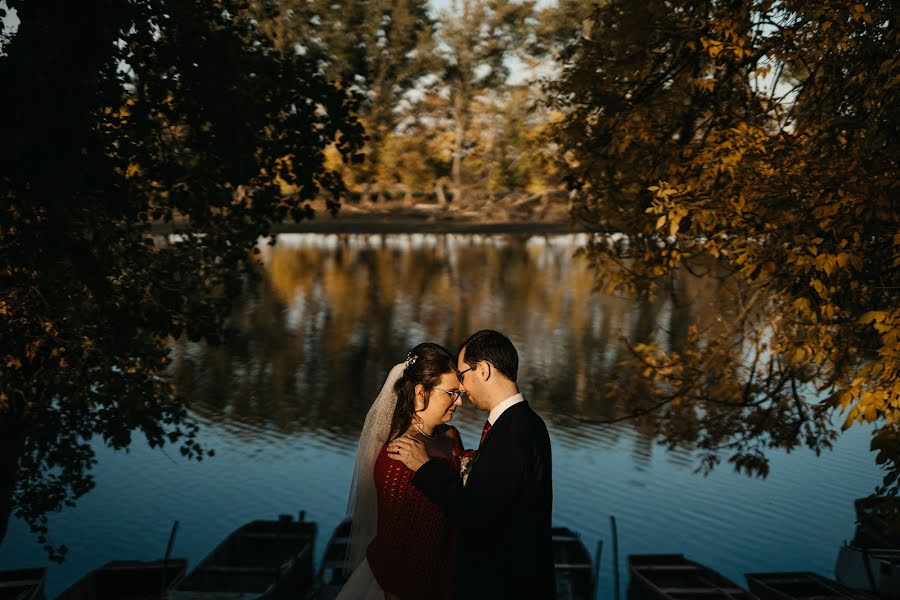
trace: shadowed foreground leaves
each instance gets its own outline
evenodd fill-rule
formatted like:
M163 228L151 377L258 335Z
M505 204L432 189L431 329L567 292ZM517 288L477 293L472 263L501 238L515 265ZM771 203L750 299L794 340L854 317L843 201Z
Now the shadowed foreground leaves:
M900 484L900 245L897 182L898 41L893 2L862 2L745 0L725 3L616 0L596 10L579 43L568 49L564 74L554 89L558 109L566 115L555 130L571 186L581 192L574 213L591 228L625 233L620 237L595 236L587 251L605 287L651 297L678 270L715 274L733 284L733 304L722 311L723 325L713 332L693 327L682 351L668 351L652 341L633 345L632 369L647 382L636 407L658 421L660 438L671 444L693 443L705 451L704 466L710 469L725 457L739 470L764 475L768 470L767 449L806 446L817 452L830 448L837 415L845 428L860 422L874 425L872 447L886 473L880 493L896 497Z
M349 96L317 74L316 66L296 54L279 52L241 15L242 3L229 0L88 2L35 2L9 1L22 24L5 44L0 69L5 88L0 101L0 199L0 457L0 540L11 511L26 521L55 560L66 553L48 542L47 514L71 504L92 487L93 438L115 448L128 448L133 432L143 432L151 446L178 444L184 456L200 459L208 453L195 442L196 426L164 376L171 342L180 336L217 343L227 335L225 324L230 305L254 271L252 249L273 223L312 216L307 201L323 190L340 192L340 178L324 167L324 147L334 142L345 156L355 152L362 138ZM175 220L184 228L179 238L157 245L147 236L150 222ZM278 194L278 179L295 185L299 195L287 199Z

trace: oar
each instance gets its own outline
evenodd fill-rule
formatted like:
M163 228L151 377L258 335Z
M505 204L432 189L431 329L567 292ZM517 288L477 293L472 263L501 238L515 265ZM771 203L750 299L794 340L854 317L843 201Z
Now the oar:
M160 596L161 600L165 600L167 583L167 563L171 556L172 551L179 524L179 520L175 520L172 527L168 541L167 546L163 560L161 580L161 591Z
M599 572L603 547L603 540L599 538L597 545L594 563L592 569L592 592L591 597L595 600L599 589Z
M618 544L616 520L614 516L610 516L611 529L613 561L614 594L614 600L620 600L619 562L618 559Z

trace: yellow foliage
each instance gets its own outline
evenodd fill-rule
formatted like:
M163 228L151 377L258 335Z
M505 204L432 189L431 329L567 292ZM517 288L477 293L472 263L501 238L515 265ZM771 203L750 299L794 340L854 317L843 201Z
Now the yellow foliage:
M557 108L567 116L555 126L565 167L582 191L577 212L594 227L627 235L628 244L596 244L591 250L604 288L653 295L657 284L683 264L704 273L708 260L715 260L747 296L763 298L737 312L733 340L669 358L699 377L715 372L716 385L695 381L690 393L705 389L713 400L732 397L752 415L751 396L777 398L785 412L797 405L796 398L767 388L779 372L805 390L796 393L804 401L844 411L846 426L862 420L883 427L900 425L900 233L895 181L898 146L892 138L894 114L900 75L894 15L881 4L840 4L811 0L788 14L766 2L751 5L777 26L768 31L756 29L746 13L728 6L689 2L690 8L661 7L640 13L622 3L598 8L591 39L581 41L557 88L571 103ZM661 386L654 393L679 397L680 383L660 367L646 376ZM648 24L640 32L615 26L623 13ZM758 351L775 365L753 370L747 358ZM644 48L625 58L621 48ZM744 354L733 353L731 343L744 348ZM831 421L821 420L816 425L826 430ZM900 455L890 459L900 472ZM747 351L747 336L758 340ZM679 407L697 403L684 397ZM797 419L815 420L808 412Z

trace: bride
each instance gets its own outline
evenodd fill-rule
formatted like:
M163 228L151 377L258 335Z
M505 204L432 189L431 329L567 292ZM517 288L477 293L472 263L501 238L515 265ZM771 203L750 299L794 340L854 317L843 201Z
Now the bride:
M442 459L447 469L458 476L463 448L458 431L448 424L461 401L454 357L443 346L424 342L411 350L405 362L394 366L368 413L360 438L348 507L352 522L347 564L353 572L338 596L338 600L452 598L455 567L455 532L449 525L445 515L410 482L414 473L402 463L387 457L387 442L404 435L423 442L430 457Z

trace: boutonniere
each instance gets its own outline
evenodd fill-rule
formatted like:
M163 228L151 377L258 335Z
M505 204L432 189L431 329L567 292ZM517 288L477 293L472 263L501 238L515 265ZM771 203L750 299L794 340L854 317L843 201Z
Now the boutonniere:
M467 480L472 467L478 457L478 451L476 450L469 449L463 451L460 456L460 474L464 488L467 484Z

